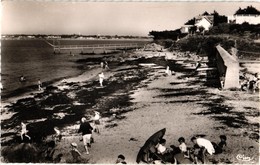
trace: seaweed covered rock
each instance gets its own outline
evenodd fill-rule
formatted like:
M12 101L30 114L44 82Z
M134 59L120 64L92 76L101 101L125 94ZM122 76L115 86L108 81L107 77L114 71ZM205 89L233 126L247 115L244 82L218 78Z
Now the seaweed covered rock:
M67 96L67 95L63 93L57 93L53 94L47 98L47 99L42 102L43 105L52 105L65 104L69 104L73 101L68 97Z

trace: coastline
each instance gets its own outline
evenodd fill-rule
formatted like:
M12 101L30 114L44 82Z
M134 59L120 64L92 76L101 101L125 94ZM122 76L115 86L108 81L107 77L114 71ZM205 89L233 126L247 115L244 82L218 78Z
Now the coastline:
M207 139L218 142L218 136L224 133L228 136L228 147L226 152L220 155L216 155L216 160L220 163L244 163L236 159L236 155L241 153L252 154L252 157L258 153L258 137L249 138L256 133L253 128L249 125L256 122L256 118L251 115L258 111L257 104L257 94L253 95L239 91L221 91L216 88L206 87L205 71L194 74L190 73L194 69L193 62L186 62L190 59L184 56L181 60L176 60L174 53L165 51L163 52L139 51L129 54L128 58L124 57L125 61L105 72L106 78L105 88L98 88L97 75L101 70L97 64L92 71L86 72L78 76L66 79L66 82L59 81L53 84L53 90L47 94L40 94L34 98L41 99L50 106L41 108L51 108L51 111L55 111L56 119L63 120L59 125L64 137L62 141L57 144L57 150L64 155L60 163L66 163L71 157L69 152L71 142L76 142L79 146L79 150L83 153L83 157L89 161L86 163L111 164L115 163L116 157L120 154L124 154L128 164L136 164L135 160L137 153L147 138L155 132L165 127L166 131L167 147L172 144L177 145L177 140L180 136L184 136L190 146L189 139L196 134L205 134ZM102 112L101 126L101 134L94 134L95 143L93 144L89 155L84 154L84 149L79 134L76 134L79 124L79 120L81 116L91 116L95 110ZM62 100L57 101L59 106L54 106L47 102L47 96L56 94L69 100L68 103L64 104ZM229 120L239 117L240 113L244 113L249 124L240 124L239 128L228 123ZM171 76L165 76L166 63L171 63L175 74ZM245 100L246 107L252 107L249 114L238 101ZM232 112L229 118L225 118L227 111ZM251 163L255 163L259 161L257 155ZM42 125L34 125L42 129L47 128ZM50 139L51 130L46 135ZM143 66L137 65L143 63L148 64ZM161 64L153 66L153 62ZM180 52L174 52L177 54L184 54ZM63 114L58 110L63 109ZM17 137L17 132L12 135ZM69 106L65 104L72 104L74 106ZM66 121L66 115L70 116ZM241 138L241 130L244 134ZM32 122L38 121L36 120L29 120ZM69 113L75 114L72 117ZM238 118L239 120L244 121L244 119ZM112 114L116 114L115 119ZM217 111L212 108L216 107ZM245 99L248 97L252 99ZM221 111L223 115L218 112Z

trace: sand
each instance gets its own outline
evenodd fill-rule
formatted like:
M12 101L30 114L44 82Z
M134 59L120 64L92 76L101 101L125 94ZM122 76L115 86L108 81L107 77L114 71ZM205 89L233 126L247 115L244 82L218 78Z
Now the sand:
M207 85L206 71L201 71L195 74L185 71L175 71L175 75L166 76L163 67L159 65L156 66L147 64L140 69L135 65L119 66L104 73L106 78L105 81L110 82L103 88L99 88L97 84L90 88L87 84L97 79L97 75L101 71L98 67L76 78L66 79L66 82L60 82L54 85L64 91L68 90L72 99L79 89L75 90L67 83L73 83L82 87L83 89L98 90L101 94L110 87L109 83L118 82L122 82L123 88L111 89L115 91L107 94L109 95L99 96L88 109L102 111L102 116L100 128L100 134L92 133L95 141L90 149L90 155L86 155L84 151L83 144L81 137L77 132L79 125L79 119L77 122L65 124L61 129L63 136L62 141L57 144L57 152L54 154L64 153L60 163L68 163L71 158L69 151L71 142L76 142L84 160L88 163L109 164L114 164L119 153L125 155L127 164L135 164L136 157L140 148L151 135L161 129L166 127L166 133L164 137L167 141L167 146L173 145L178 146L178 137L185 137L188 146L193 145L190 141L191 137L195 135L205 135L205 138L215 142L219 142L219 135L225 134L227 137L227 147L224 153L214 156L215 161L219 163L248 164L256 164L260 161L258 155L259 151L258 147L259 129L258 123L259 119L259 95L240 91L224 91ZM163 50L165 52L144 51L137 51L132 56L141 55L146 58L151 57L167 57L167 60L172 59L176 59L176 56L170 52ZM189 57L182 57L176 66L188 69L193 69L193 63L182 62ZM130 82L136 75L140 75L140 71L146 74L140 82L136 84ZM78 101L78 105L86 103ZM245 157L251 157L249 161ZM90 115L87 111L85 115ZM112 114L117 114L114 118Z

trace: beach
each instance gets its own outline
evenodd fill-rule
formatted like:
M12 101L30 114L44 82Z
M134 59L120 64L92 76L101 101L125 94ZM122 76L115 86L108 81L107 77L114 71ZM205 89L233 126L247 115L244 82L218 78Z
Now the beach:
M227 135L227 149L222 153L214 156L214 162L224 164L258 164L259 160L259 122L259 94L240 91L221 90L210 83L217 81L215 77L209 77L206 70L195 72L195 61L182 52L170 52L164 48L159 51L143 50L129 51L123 55L110 57L105 57L109 64L110 69L106 70L100 68L100 64L96 62L91 64L90 68L78 76L65 78L45 87L44 91L34 92L17 99L10 104L4 104L6 109L1 115L6 116L1 118L1 136L2 156L7 146L20 143L19 126L21 121L27 121L28 129L35 145L42 143L42 136L49 140L54 133L52 127L57 126L61 130L63 137L61 141L57 143L56 150L54 155L63 154L60 163L68 163L72 158L70 151L72 141L78 144L78 149L81 153L86 163L113 164L119 154L124 154L127 164L136 164L137 153L151 135L161 129L166 128L165 138L167 147L171 145L179 146L178 137L185 137L188 146L192 145L190 138L196 135L203 135L206 139L218 143L220 135ZM81 134L77 133L81 117L92 117L95 111L99 111L101 115L100 134L92 133L95 141L91 146L89 155L85 154ZM105 75L104 87L99 87L98 76L102 71ZM173 75L166 75L165 70L168 65L172 71ZM178 59L176 54L182 55ZM3 156L1 161L5 162Z

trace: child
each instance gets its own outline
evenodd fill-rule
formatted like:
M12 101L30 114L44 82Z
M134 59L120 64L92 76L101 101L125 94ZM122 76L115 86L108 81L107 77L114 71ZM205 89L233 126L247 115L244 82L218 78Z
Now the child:
M95 114L93 119L94 123L94 127L95 127L94 131L97 131L95 132L100 133L100 131L98 125L100 125L100 119L101 117L99 112L97 111L94 112Z
M168 153L172 151L170 148L167 148L165 147L166 141L165 139L161 139L157 145L154 147L157 148L157 153L163 155L166 153Z
M117 159L116 162L116 164L127 164L125 161L125 156L121 154L120 154Z
M27 135L28 131L25 123L21 122L21 140L23 140L23 136L27 137L30 141L31 137Z
M216 150L216 153L222 153L223 151L224 150L225 150L226 145L227 147L226 139L227 141L227 137L224 135L220 135L220 141L215 150Z
M77 148L77 144L73 142L74 143L71 143L72 148L71 153L73 158L73 162L76 163L80 162L81 160L81 154L78 150Z
M56 142L60 142L60 141L62 137L60 130L59 131L58 127L54 127L54 130L56 134L55 134L54 138Z
M178 140L180 144L179 147L179 148L182 154L183 153L184 153L184 157L187 158L191 157L189 156L189 152L187 147L185 143L185 139L182 137L181 136Z
M162 156L165 152L166 153L167 148L165 147L166 141L165 139L161 139L159 142L159 144L155 147L157 148L157 152L158 154L162 154Z

